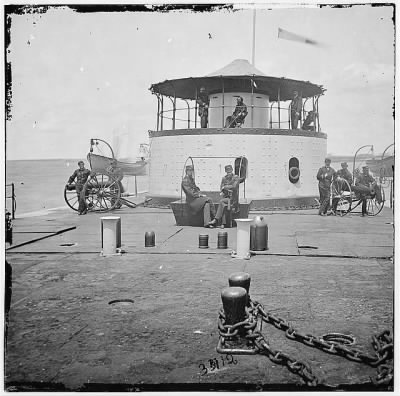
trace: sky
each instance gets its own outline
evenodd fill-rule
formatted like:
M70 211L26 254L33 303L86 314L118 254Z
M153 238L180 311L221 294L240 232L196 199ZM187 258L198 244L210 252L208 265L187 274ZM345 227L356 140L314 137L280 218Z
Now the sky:
M129 146L138 151L139 143L148 143L148 130L156 130L157 98L149 92L150 85L168 79L207 75L238 59L252 61L253 33L253 10L250 5L237 5L234 11L225 9L208 12L175 11L163 12L106 12L79 13L68 7L51 7L43 14L32 8L21 14L11 14L10 45L7 49L7 61L11 62L12 82L10 120L6 121L6 159L85 158L88 151L90 138L101 138L112 143L114 134L129 136ZM255 67L267 75L307 81L325 86L326 92L319 102L320 123L322 131L328 134L328 153L336 155L353 155L360 146L373 144L375 154L382 153L394 140L394 37L393 8L389 6L354 5L350 7L282 6L275 8L258 3L255 22ZM322 45L314 46L278 38L278 27L317 41Z

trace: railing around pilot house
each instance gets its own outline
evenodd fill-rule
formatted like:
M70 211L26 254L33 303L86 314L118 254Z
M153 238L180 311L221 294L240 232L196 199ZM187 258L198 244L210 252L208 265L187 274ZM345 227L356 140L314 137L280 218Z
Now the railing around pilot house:
M186 107L177 107L176 98L165 96L157 95L158 99L157 120L157 131L169 129L173 130L178 129L188 129L199 128L200 120L198 114L198 109L197 102L194 106L190 106L189 101L184 99L179 99L186 103ZM245 128L252 128L252 117L254 109L264 109L269 115L267 124L263 128L272 129L291 129L290 104L283 102L286 106L282 106L282 102L275 102L271 102L269 106L262 106L248 105L247 108L248 113L243 126ZM318 98L311 97L303 100L301 116L299 120L299 126L301 127L302 123L305 119L309 110L315 113L313 132L321 132L319 119L318 104ZM213 109L222 109L222 114L220 128L224 128L225 120L228 115L232 115L236 106L231 106L223 105L221 106L208 106L209 111ZM171 102L172 108L164 111L164 98L168 98ZM165 128L165 120L171 121L170 128ZM312 103L308 104L310 98Z

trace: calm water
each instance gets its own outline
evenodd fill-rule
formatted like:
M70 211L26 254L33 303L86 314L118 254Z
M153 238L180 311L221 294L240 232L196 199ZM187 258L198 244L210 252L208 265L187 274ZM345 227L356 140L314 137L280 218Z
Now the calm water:
M17 206L16 217L24 213L36 212L41 210L62 207L67 207L64 198L64 187L70 175L78 168L76 159L52 159L50 160L16 160L6 161L6 184L14 183ZM141 176L137 178L137 186L139 192L147 190L147 176ZM128 192L134 192L134 177L126 177L123 182ZM7 209L11 210L10 200L6 200L6 205ZM11 190L10 188L6 188L6 194L9 195Z

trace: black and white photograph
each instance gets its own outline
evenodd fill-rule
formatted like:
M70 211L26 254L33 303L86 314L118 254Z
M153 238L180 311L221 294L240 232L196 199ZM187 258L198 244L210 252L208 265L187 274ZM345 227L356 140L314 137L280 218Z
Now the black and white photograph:
M4 145L3 166L5 204L3 294L3 359L1 392L163 392L397 392L399 383L394 365L395 343L396 272L394 267L395 235L395 178L396 4L380 2L314 2L152 3L101 2L29 4L6 2L3 6Z

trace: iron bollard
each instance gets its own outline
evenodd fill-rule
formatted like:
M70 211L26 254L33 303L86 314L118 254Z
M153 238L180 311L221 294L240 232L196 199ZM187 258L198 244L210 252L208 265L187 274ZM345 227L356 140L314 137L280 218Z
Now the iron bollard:
M154 247L155 245L155 233L152 231L145 233L145 247Z
M248 295L249 295L249 290L250 286L251 278L249 274L244 272L235 272L237 273L232 273L229 277L229 286L232 287L241 287L245 289Z
M231 287L241 287L245 289L247 294L247 296L246 305L250 305L250 297L249 290L250 286L251 278L249 274L244 272L236 272L238 273L233 273L229 276L229 280L228 280L230 288Z
M245 307L247 302L247 294L245 289L241 287L227 287L222 290L221 295L222 302L225 315L226 325L233 325L240 322L244 320L246 315L245 311Z

